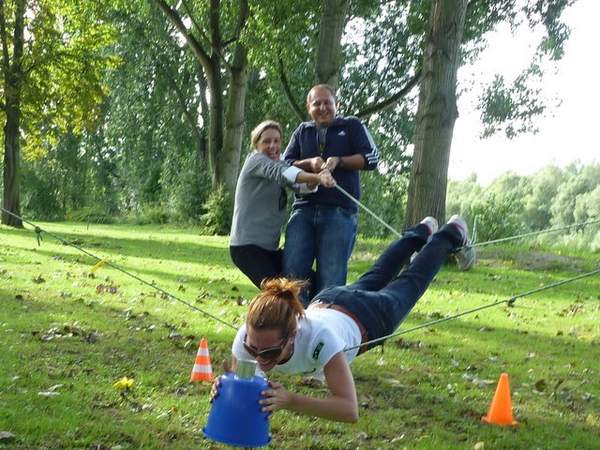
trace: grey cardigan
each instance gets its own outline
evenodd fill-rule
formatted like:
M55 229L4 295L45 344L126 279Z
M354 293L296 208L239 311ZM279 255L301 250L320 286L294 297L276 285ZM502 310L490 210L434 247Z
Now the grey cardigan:
M287 204L279 204L283 186L294 186L294 181L301 170L282 161L276 161L257 151L252 151L247 157L242 168L237 182L232 226L230 236L230 246L255 245L268 250L278 250L281 231L287 217Z

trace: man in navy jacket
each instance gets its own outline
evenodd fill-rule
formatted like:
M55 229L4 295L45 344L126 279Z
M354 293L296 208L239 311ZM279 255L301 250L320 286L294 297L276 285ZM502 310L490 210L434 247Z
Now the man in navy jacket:
M313 261L316 260L316 274L313 278L312 292L316 293L327 287L345 285L347 275L347 266L355 241L357 226L357 206L337 189L320 187L316 193L296 195L292 213L288 222L284 250L283 272L289 276L304 279L310 278ZM337 116L334 90L329 85L315 85L307 95L307 109L312 121L301 123L292 136L284 155L286 161L304 170L317 173L327 168L332 174L338 185L358 200L360 196L360 170L374 170L378 162L378 151L367 129L358 118Z

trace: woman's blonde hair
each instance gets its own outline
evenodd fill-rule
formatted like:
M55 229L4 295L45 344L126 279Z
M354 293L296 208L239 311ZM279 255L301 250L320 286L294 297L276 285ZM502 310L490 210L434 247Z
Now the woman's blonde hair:
M246 326L255 329L277 329L281 331L283 336L291 334L296 328L296 324L297 318L304 316L304 308L299 296L301 290L307 283L299 280L291 280L283 277L277 278L265 279L261 284L261 291L251 302L246 319Z
M271 120L265 120L259 124L252 130L250 135L252 148L255 150L262 134L268 129L274 129L278 131L281 139L283 138L283 134L281 126L278 122Z

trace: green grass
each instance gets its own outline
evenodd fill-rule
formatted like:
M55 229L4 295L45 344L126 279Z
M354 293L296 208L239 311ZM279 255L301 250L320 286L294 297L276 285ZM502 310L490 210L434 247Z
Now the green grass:
M215 373L228 354L235 331L107 266L90 275L96 260L45 235L40 247L33 232L0 227L0 431L14 433L13 440L0 441L0 448L29 449L81 448L86 449L223 448L204 439L200 430L207 420L209 385L187 383L200 336L207 336ZM353 364L362 415L357 425L339 424L280 411L271 418L272 448L407 448L411 449L472 448L482 441L486 449L549 449L596 448L600 425L600 274L517 300L515 307L499 306L402 336L358 358ZM168 227L111 225L87 227L76 223L44 223L39 226L73 242L231 324L242 323L247 302L257 291L229 261L226 238L200 236L193 230ZM477 268L464 274L447 264L404 324L403 329L498 300L598 268L598 254L550 250L526 243L483 248ZM509 372L515 417L521 425L505 429L480 423L486 413L501 372ZM359 239L350 267L350 279L356 278L382 249L383 242ZM276 376L289 388L319 396L326 389L301 387L299 377ZM123 396L112 384L124 376L135 379L133 389Z

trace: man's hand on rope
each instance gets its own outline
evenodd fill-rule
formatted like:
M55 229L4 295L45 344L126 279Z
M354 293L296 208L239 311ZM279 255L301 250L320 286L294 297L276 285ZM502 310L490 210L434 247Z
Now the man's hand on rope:
M321 170L328 170L332 173L339 165L340 167L341 157L333 156L335 157L328 157L326 161L325 160L323 164L322 163Z
M336 182L331 173L329 170L326 169L321 171L318 175L320 180L319 184L324 187L328 188L332 188L336 186Z
M314 173L318 173L322 170L322 166L326 163L325 162L322 157L318 156L309 159L310 165L310 171Z

